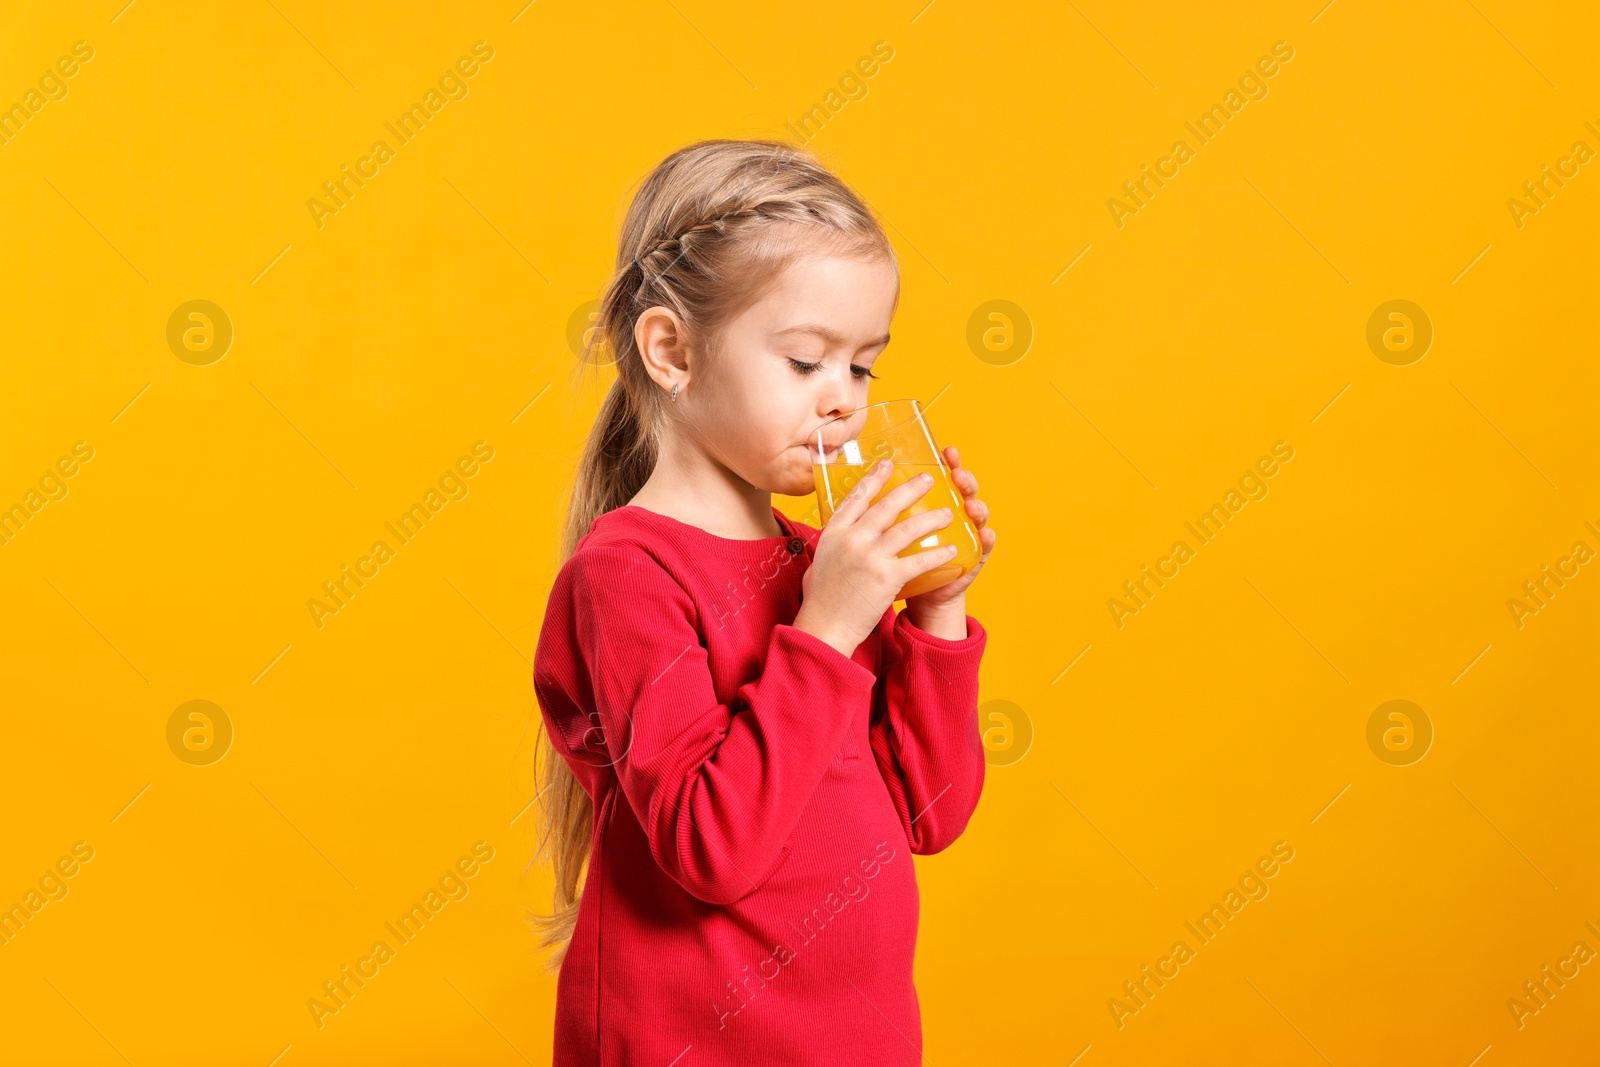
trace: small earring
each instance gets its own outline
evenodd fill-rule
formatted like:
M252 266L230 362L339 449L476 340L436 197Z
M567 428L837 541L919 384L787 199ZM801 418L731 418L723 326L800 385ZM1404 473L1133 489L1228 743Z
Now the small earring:
M675 381L672 391L671 396L671 400L675 402L678 392L678 385Z

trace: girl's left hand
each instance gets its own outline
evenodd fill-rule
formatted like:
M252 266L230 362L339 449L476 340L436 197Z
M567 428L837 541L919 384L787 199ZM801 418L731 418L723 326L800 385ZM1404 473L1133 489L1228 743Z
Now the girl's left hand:
M977 577L989 557L997 537L995 531L987 527L989 507L977 498L978 480L970 469L960 467L958 453L954 445L944 448L944 459L951 472L951 481L964 497L966 513L977 529L982 553L979 563L960 578L922 594L906 598L906 606L914 615L938 610L962 599L967 588Z

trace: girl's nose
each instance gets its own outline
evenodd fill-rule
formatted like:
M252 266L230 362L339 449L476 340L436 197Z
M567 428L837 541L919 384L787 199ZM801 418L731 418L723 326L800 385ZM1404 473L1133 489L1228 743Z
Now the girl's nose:
M818 414L829 419L849 414L855 410L854 392L850 384L830 375L822 385L821 393L818 398Z

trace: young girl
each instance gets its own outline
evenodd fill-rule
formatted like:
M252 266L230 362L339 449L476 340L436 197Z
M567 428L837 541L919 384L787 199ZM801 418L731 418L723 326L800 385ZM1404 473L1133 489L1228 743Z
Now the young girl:
M919 901L910 854L937 854L961 835L981 795L985 766L975 707L986 632L966 610L965 591L982 568L892 608L902 585L948 560L944 547L897 555L955 519L947 509L895 521L929 486L913 480L868 506L888 476L881 464L844 500L822 531L785 517L770 497L814 492L807 442L822 423L865 406L898 297L897 265L887 238L859 198L805 152L780 142L712 140L675 151L648 176L629 207L599 326L617 372L580 460L562 555L538 641L533 678L551 752L543 752L543 833L539 851L555 868L555 912L536 918L558 971L554 1051L555 1067L920 1063L921 1020L912 979ZM995 540L975 478L950 447L944 454L987 558Z

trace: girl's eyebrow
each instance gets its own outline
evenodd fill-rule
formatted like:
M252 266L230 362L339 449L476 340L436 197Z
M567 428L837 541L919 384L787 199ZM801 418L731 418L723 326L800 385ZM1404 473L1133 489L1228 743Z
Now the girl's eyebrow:
M808 333L821 337L832 345L841 346L846 344L848 340L844 336L826 325L814 323L807 323L788 327L774 332L773 336L777 336L791 333ZM888 344L891 335L887 333L862 347L871 347Z

